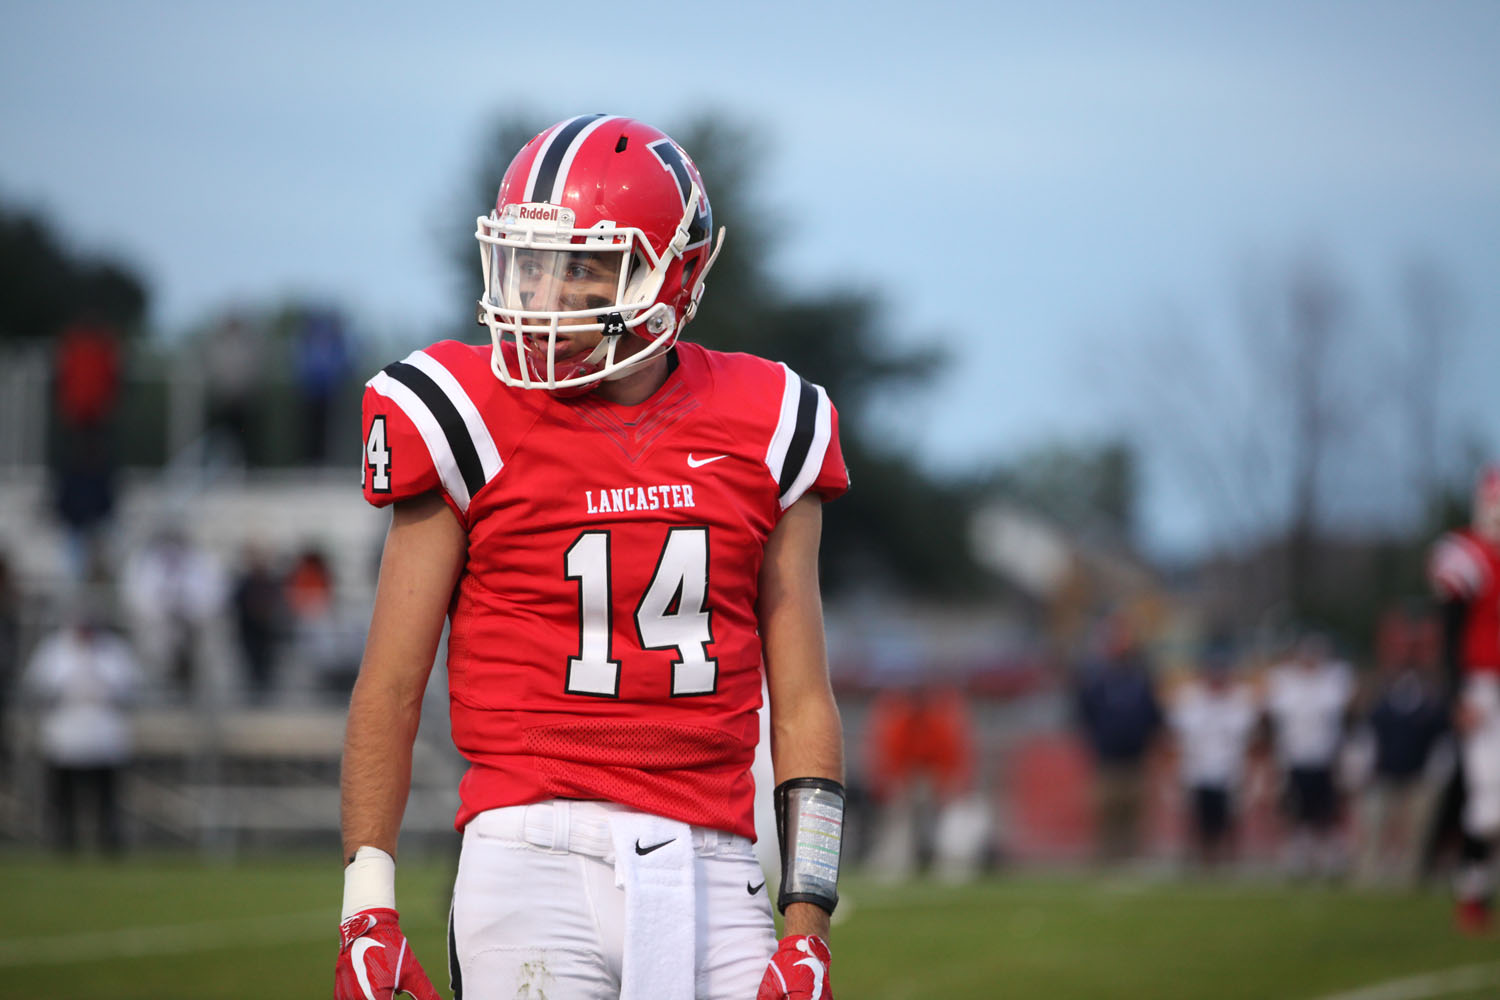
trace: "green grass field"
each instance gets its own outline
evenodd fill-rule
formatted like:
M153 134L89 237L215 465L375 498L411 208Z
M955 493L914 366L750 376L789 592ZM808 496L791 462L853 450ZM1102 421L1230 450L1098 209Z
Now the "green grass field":
M1444 895L1219 883L1148 882L1106 878L1028 875L994 878L960 888L925 882L883 887L855 877L845 881L846 916L835 929L833 982L840 1000L896 1000L982 998L1316 998L1387 983L1368 1000L1500 997L1500 940L1468 941L1451 932ZM13 856L0 861L0 996L122 1000L329 996L341 881L336 860L265 859L218 865L168 858L63 865L50 860ZM407 862L399 872L398 898L412 946L446 994L444 931L450 864ZM1420 974L1424 981L1390 984Z

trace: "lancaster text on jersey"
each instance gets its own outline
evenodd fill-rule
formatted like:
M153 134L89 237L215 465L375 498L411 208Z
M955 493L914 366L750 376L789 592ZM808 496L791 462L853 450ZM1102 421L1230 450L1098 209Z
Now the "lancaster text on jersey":
M674 508L695 508L692 486L688 484L663 484L646 487L638 486L601 489L597 491L585 490L586 511L589 514L630 512Z

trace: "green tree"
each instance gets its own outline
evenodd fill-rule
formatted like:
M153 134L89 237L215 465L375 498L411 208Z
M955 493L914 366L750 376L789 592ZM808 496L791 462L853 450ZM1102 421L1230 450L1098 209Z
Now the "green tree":
M781 219L764 208L756 194L766 142L754 128L706 113L667 130L692 155L706 182L717 225L729 228L724 248L708 279L704 305L686 336L714 349L749 352L785 362L799 373L825 387L839 409L842 446L854 486L825 523L824 580L831 591L869 583L907 595L971 593L986 580L971 558L967 535L970 507L968 490L924 475L911 456L883 447L872 426L872 402L923 390L944 360L934 351L897 349L885 329L882 302L861 288L839 287L796 296L781 287L770 272ZM548 123L523 114L497 121L482 148L466 209L456 214L465 221L463 234L453 233L455 271L462 276L464 315L456 322L464 339L473 339L473 300L479 288L478 257L469 220L493 207L497 187L512 156Z
M1097 541L1132 547L1135 540L1136 507L1139 494L1136 455L1127 443L1118 441L1092 445L1057 444L1033 449L1011 463L996 477L991 489L1041 513L1071 533Z
M0 342L49 338L68 322L84 316L101 319L127 334L138 331L145 317L148 300L144 283L125 265L113 260L78 257L63 250L47 222L33 214L14 212L0 206Z

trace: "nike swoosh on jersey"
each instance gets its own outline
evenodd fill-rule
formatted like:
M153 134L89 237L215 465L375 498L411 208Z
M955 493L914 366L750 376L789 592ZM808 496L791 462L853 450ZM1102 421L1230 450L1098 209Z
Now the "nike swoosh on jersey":
M636 853L642 856L647 855L675 841L675 837L665 841L645 847L642 846L639 840L636 841L635 848Z
M690 453L686 460L690 468L698 468L727 457L727 455L721 454L702 459L697 459Z
M756 894L759 890L765 886L764 880L760 883L752 885L747 881L747 894L752 895Z
M369 938L362 938L354 943L351 949L351 958L358 983L368 1000L377 1000L369 980L369 974L364 959L364 953L371 948L381 948L385 946Z

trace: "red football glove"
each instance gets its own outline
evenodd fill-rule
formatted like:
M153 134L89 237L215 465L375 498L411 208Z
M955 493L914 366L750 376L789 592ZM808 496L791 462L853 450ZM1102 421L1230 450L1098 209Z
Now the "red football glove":
M419 1000L441 1000L398 926L398 912L387 907L359 911L340 926L340 950L335 969L334 1000L390 1000L399 992L407 993Z
M827 943L820 937L813 935L794 935L781 938L778 949L771 959L757 994L756 1000L833 1000L829 977L831 955Z

